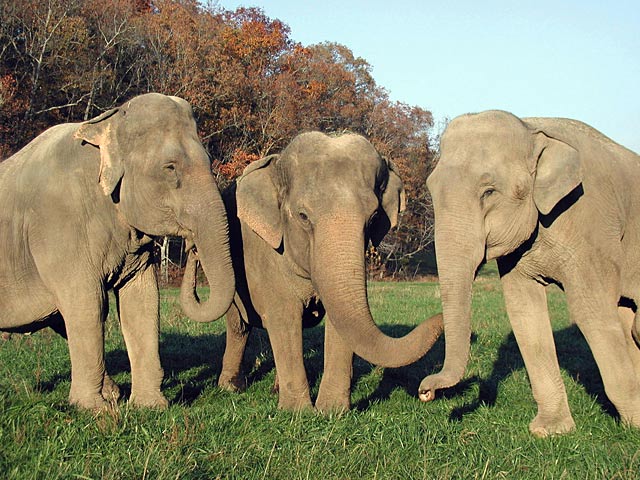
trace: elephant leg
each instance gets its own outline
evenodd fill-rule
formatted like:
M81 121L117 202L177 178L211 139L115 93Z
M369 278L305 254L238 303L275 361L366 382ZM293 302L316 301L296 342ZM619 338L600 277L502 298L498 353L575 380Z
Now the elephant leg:
M632 333L634 326L636 315L631 308L619 306L618 309L618 315L624 331L628 351L633 364L637 381L640 382L640 349L634 338Z
M302 323L302 306L298 307L296 313L282 305L277 309L272 309L263 316L264 325L268 332L273 352L279 384L279 401L278 406L282 409L295 411L312 408L309 387L303 360Z
M102 393L105 375L104 350L104 325L107 309L105 294L97 286L93 292L82 292L80 288L57 293L60 300L59 309L66 323L66 331L69 348L71 364L71 386L69 396L69 403L85 409L96 410L105 407L106 403Z
M343 411L350 409L350 398L353 367L353 352L340 336L331 322L327 317L325 323L324 364L324 369L316 405L316 409L322 412Z
M571 313L589 345L600 372L607 396L615 406L624 422L640 427L640 384L637 379L633 360L629 353L627 336L620 322L616 295L606 295L605 285L615 285L614 281L609 282L605 279L600 279L601 283L589 285L586 281L580 283L579 288L571 289L567 285L568 302Z
M168 402L160 390L163 375L159 355L159 297L155 270L151 267L147 267L144 271L135 276L124 285L116 291L121 326L131 366L132 378L132 388L130 402L138 406L164 408L168 407Z
M243 391L246 387L246 381L242 372L242 362L247 343L252 327L242 320L240 313L236 305L232 304L226 315L226 345L223 359L222 368L218 381L218 386L226 390L236 392Z
M568 432L576 427L570 411L565 388L560 372L547 305L545 286L522 276L513 270L502 277L503 289L508 314L530 381L533 395L538 407L538 413L530 424L529 429L533 435L541 437Z
M104 399L108 401L112 401L116 402L120 397L121 394L118 386L109 376L105 370L103 379L103 383L101 392ZM67 338L67 333L64 321L61 315L56 315L51 320L49 326L58 334L66 340Z

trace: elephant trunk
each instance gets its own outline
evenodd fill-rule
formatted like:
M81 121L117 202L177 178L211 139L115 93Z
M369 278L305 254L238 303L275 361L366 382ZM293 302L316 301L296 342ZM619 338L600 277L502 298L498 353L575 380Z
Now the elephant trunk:
M484 257L485 243L478 220L471 218L464 221L464 217L470 217L468 212L459 216L448 216L440 221L436 209L435 245L444 321L445 347L445 359L443 367L439 373L425 377L419 386L419 398L423 401L434 400L436 390L456 385L463 376L468 362L470 350L472 285L476 271Z
M426 354L442 332L442 316L437 315L422 323L411 332L402 338L389 337L379 330L373 319L369 308L367 296L364 256L365 239L363 222L357 218L340 217L323 221L316 229L316 235L312 253L312 276L314 283L328 314L328 319L357 355L374 364L385 367L400 367L414 362Z
M223 316L231 305L235 292L235 278L231 258L229 246L228 225L224 205L217 189L211 178L215 191L213 196L207 196L208 200L204 206L201 202L198 208L193 214L193 240L197 249L197 255L191 250L188 257L180 292L180 300L183 311L190 318L198 322L210 322ZM210 295L207 301L201 303L196 291L196 276L198 260L202 266L210 287Z

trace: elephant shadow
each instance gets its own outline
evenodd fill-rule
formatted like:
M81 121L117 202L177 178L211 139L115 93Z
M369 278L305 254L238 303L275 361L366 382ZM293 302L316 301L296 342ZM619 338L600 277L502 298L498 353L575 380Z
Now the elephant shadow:
M174 394L167 395L171 404L191 405L207 390L216 387L219 374L221 370L226 341L226 333L193 335L174 331L160 334L160 356L165 375L162 388L165 393L177 390ZM441 336L424 358L413 364L399 368L386 368L373 392L356 402L352 407L359 411L364 411L374 404L388 399L395 390L402 389L409 395L417 398L418 386L423 377L440 369L444 358L444 341ZM267 332L256 328L252 332L246 348L243 363L247 386L259 383L265 380L276 367ZM312 396L316 395L323 372L324 358L324 324L304 330L304 361ZM129 399L131 393L130 364L127 352L123 346L105 351L106 368L112 378L120 374L126 374L126 380L117 379L123 400ZM354 355L352 386L356 386L361 379L371 373L376 367L372 364ZM70 369L49 377L40 384L40 391L51 392L61 383L70 380ZM398 337L406 335L413 327L397 325L379 325L380 329L389 336ZM478 379L468 379L446 391L445 396L452 396L464 393Z
M168 397L172 404L176 403L189 405L199 398L206 389L216 386L218 377L221 370L226 341L226 333L193 335L177 332L161 333L159 350L164 376L162 388L165 393L177 388L179 393ZM276 367L266 331L255 328L247 345L243 363L247 385L260 382ZM131 393L130 361L126 350L123 346L105 350L105 365L108 373L112 378L125 373L125 379L116 379L123 401L127 400ZM311 332L309 345L305 341L305 348L312 347L308 362L305 354L305 364L309 363L309 379L312 384L316 381L322 367L322 358L318 358L317 348L322 348L322 341L318 342L318 338L323 339L323 329L316 327L317 332ZM43 378L38 384L38 390L50 394L61 384L70 381L71 372L69 367Z
M173 389L178 389L178 393L169 398L171 404L179 403L189 405L195 401L205 390L213 385L221 369L225 345L225 333L193 335L176 332L161 333L159 350L164 376L162 388L165 393ZM106 370L112 378L120 374L126 374L125 380L117 379L117 383L123 400L127 400L131 393L130 361L126 349L122 347L105 350L105 362ZM61 383L70 380L70 369L47 378L40 385L40 391L51 392ZM265 375L270 369L268 362L257 375L258 378ZM260 346L263 342L256 342Z
M576 325L572 325L562 329L554 331L554 339L560 368L585 389L586 393L595 398L603 411L615 418L619 418L617 411L606 395L600 373L589 346ZM514 335L511 331L505 338L499 349L497 357L493 364L491 374L485 378L473 377L466 380L469 387L475 384L479 384L479 393L476 400L453 410L450 416L450 420L459 421L467 414L473 412L481 406L495 406L501 382L515 371L526 368ZM445 397L455 396L457 392L448 389L443 392Z
M170 398L170 403L182 403L189 404L199 397L202 393L211 383L212 379L217 379L217 375L221 368L225 345L225 334L214 334L192 335L173 332L161 334L159 350L162 366L164 370L163 391L174 388L179 387L179 392L174 398ZM105 366L109 375L113 378L120 374L125 374L126 379L116 379L123 400L127 400L131 393L130 361L126 350L123 346L105 350ZM69 367L48 377L39 383L38 389L43 392L52 392L62 383L70 381L71 375Z
M125 348L116 348L114 349L105 351L105 363L108 374L112 377L124 372L130 372L130 362ZM38 385L38 391L45 393L52 393L60 384L71 381L71 371L69 362L67 359L67 367L51 375L46 376ZM126 383L122 384L118 383L121 393L124 397L128 397L131 389L129 384ZM56 341L67 342L67 340L55 335Z
M161 336L160 345L160 353L161 363L165 373L162 388L171 404L179 404L190 405L202 395L205 390L215 386L215 381L221 368L225 345L225 334L204 334L194 335L177 332L169 332ZM167 393L177 389L177 393L172 396Z
M209 388L216 388L218 376L221 371L226 339L225 333L197 335L170 332L161 335L160 354L165 376L162 388L166 392L177 388L178 392L169 398L171 403L191 405ZM378 385L372 393L354 404L355 410L365 410L375 403L389 399L394 390L401 388L413 397L417 397L417 387L424 376L441 368L444 355L444 340L440 338L425 357L410 366L384 370ZM267 332L262 329L253 329L246 348L243 363L247 386L263 382L276 367ZM316 394L323 373L324 357L324 324L304 330L304 361L312 396ZM107 353L106 363L111 376L129 371L129 361L125 349L115 349ZM352 386L357 384L359 380L372 372L377 367L354 355ZM381 325L381 329L388 335L398 337L406 335L413 327ZM130 395L130 382L119 385L124 398ZM464 381L449 393L459 392L466 388Z
M437 372L442 368L445 355L445 345L444 338L442 334L426 355L416 362L404 367L394 368L384 368L381 380L373 393L357 402L353 407L357 410L362 411L366 410L372 405L381 401L388 400L393 392L398 389L404 390L408 395L417 399L419 384L425 376ZM357 384L358 380L369 373L375 366L355 356L353 384ZM401 337L407 335L414 327L398 325L380 325L380 329L386 334L393 337ZM462 381L462 382L446 391L446 396L452 396L459 395L471 387L472 379ZM476 335L472 333L471 343L476 342Z
M199 398L206 389L215 387L221 369L226 340L225 334L192 336L173 332L162 336L160 349L165 378L162 389L169 390L179 386L179 392L170 402L189 405ZM440 338L426 356L416 363L406 367L385 370L374 392L354 405L356 410L365 410L372 404L389 398L392 392L398 388L403 389L412 396L417 397L417 388L423 376L442 367L441 360L444 356L444 341ZM267 332L262 329L254 329L247 344L243 364L247 387L265 380L275 368L275 363ZM316 394L323 373L324 357L324 325L304 329L304 362L308 380L312 391L312 397ZM376 367L354 355L352 386L356 385L361 378L371 373ZM412 328L404 326L385 326L380 327L386 334L396 337L405 336ZM111 352L115 360L121 352ZM185 377L185 372L196 372Z

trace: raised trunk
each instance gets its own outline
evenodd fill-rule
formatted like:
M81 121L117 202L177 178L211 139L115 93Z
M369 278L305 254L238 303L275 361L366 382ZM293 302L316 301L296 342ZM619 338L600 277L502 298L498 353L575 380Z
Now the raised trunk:
M476 271L484 256L484 241L477 221L463 219L470 215L449 216L440 221L436 211L436 222L435 241L441 299L443 309L445 342L445 359L443 367L439 373L425 377L419 388L419 398L423 401L434 400L436 390L456 385L463 376L469 359L471 328L471 308L472 286Z
M340 335L353 349L356 354L371 363L385 367L399 367L415 362L427 353L442 332L442 318L439 314L423 322L406 336L399 338L390 337L381 332L374 322L369 308L367 296L364 256L364 238L363 223L357 219L333 218L317 226L315 241L313 248L312 273L313 282L327 311L328 317Z
M206 205L200 205L199 210L192 217L194 240L197 251L197 256L190 250L181 287L180 300L183 311L191 319L200 322L210 322L223 316L231 305L235 291L235 279L229 247L228 226L224 206L221 198L216 189L214 198L209 198ZM208 300L201 303L196 291L196 273L198 260L202 266L210 287L210 294Z

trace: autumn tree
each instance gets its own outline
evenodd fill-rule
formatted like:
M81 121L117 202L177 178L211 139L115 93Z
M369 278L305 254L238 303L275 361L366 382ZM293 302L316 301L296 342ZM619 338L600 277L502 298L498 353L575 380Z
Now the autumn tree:
M213 128L209 135L215 157L223 164L231 162L243 162L265 155L282 146L289 139L290 127L283 119L282 98L284 86L280 74L280 59L292 48L288 27L278 20L270 20L261 10L240 8L234 12L226 12L223 16L223 26L219 32L214 61L216 93L211 99L209 111L218 115L211 122Z
M351 131L365 135L384 156L394 162L404 180L408 199L407 210L398 229L380 246L379 254L385 271L401 271L430 241L431 209L424 183L434 158L433 121L428 110L390 100L388 93L376 83L366 60L356 56L347 46L329 42L304 47L292 39L287 24L267 16L260 8L240 8L229 12L216 3L191 0L14 0L0 4L0 158L5 158L47 127L60 122L86 120L140 93L156 91L185 98L194 108L201 138L212 158L215 172L221 183L231 182L252 161L284 148L295 135L306 130L333 132Z
M81 42L75 15L79 5L74 1L50 0L42 2L30 0L18 0L14 2L1 2L0 7L0 15L3 19L0 28L0 52L2 63L1 77L5 79L5 85L14 85L16 89L11 97L12 102L3 106L0 120L3 130L12 132L2 139L11 147L16 145L10 138L20 138L31 135L45 125L53 123L57 120L57 116L48 114L58 110L62 103L71 103L68 99L62 100L68 80L65 76L65 71L73 60L70 55L73 43Z
M144 19L153 10L150 1L136 0L84 0L82 14L87 26L87 38L82 90L84 94L82 119L86 120L96 113L112 107L137 94L146 91L143 79L146 73L146 66L143 62L145 46L139 34L140 25L144 24Z
M0 3L0 15L3 19L0 29L0 78L4 78L3 91L12 84L15 91L10 97L11 101L0 106L0 143L6 152L14 151L46 127L65 121L83 120L96 113L111 107L126 98L140 92L139 77L127 75L135 67L139 45L135 40L133 19L145 12L144 3L139 0L14 0Z

